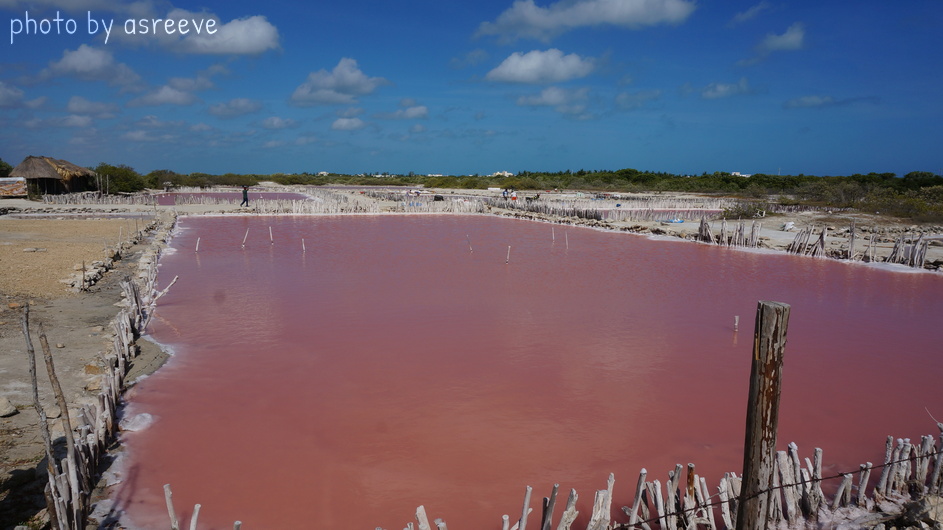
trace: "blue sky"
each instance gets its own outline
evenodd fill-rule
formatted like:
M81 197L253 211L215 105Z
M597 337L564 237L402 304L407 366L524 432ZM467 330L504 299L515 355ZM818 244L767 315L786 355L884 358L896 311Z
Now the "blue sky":
M940 0L886 1L752 1L634 0L324 1L311 3L226 1L0 0L0 158L14 165L28 155L48 155L91 167L101 162L129 165L143 173L162 168L185 173L364 172L487 174L499 171L632 168L683 174L720 171L831 175L865 172L942 171L943 158L943 4Z

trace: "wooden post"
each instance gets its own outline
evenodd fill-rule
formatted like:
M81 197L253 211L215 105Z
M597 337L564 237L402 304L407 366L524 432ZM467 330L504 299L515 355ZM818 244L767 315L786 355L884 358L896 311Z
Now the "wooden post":
M551 530L553 514L554 509L559 487L559 484L554 484L550 497L544 499L544 508L542 516L541 530Z
M769 493L774 481L777 431L783 357L790 310L790 306L779 302L759 301L757 310L745 434L743 476L736 525L737 530L767 529L770 501Z
M57 493L53 487L55 477L59 475L59 469L53 454L53 448L46 415L39 400L38 387L38 380L36 372L35 352L29 332L29 302L25 306L21 323L27 349L34 407L40 420L40 433L43 440L46 455L48 480L46 498L51 527L61 527L68 524L68 512L59 508L55 502Z
M168 511L170 518L171 526L171 530L180 530L176 514L173 506L171 489L169 484L166 484L163 486L165 494L165 499Z

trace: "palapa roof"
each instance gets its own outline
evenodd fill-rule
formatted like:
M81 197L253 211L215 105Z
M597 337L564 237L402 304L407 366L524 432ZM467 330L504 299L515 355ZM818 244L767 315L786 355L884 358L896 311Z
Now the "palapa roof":
M34 179L48 179L69 180L74 177L91 176L98 175L93 171L64 160L49 157L35 156L29 156L10 172L10 177L22 177L29 180Z

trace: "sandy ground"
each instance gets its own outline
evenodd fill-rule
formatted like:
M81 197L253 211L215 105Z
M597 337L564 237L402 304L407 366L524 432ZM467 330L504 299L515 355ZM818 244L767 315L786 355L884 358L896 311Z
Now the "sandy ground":
M17 524L42 521L45 504L43 497L45 462L37 415L33 407L25 341L21 326L24 306L29 303L31 328L35 348L39 352L38 325L42 324L52 348L58 375L73 413L97 395L97 382L102 366L101 355L112 348L110 322L117 313L116 303L121 299L120 280L136 273L136 263L146 246L142 244L129 248L111 271L86 292L71 293L63 281L83 265L105 258L105 249L144 224L144 218L171 207L110 205L106 206L53 206L17 199L0 201L0 406L8 399L18 412L0 419L0 530L12 529ZM796 231L780 230L786 222L793 221L799 229L811 224L831 227L832 236L827 241L829 250L837 254L848 247L847 234L840 234L855 220L858 226L878 231L879 256L889 253L895 234L922 228L876 216L805 213L764 218L760 246L782 250L794 240ZM529 214L524 217L553 222L567 222L608 229L690 238L697 234L698 223L621 222L617 223L554 218ZM63 441L60 417L43 366L39 366L40 402L52 421L53 435L61 448ZM154 344L140 340L141 354L133 363L128 381L159 368L165 357ZM179 214L234 213L247 211L234 204L190 205L173 207ZM943 242L934 242L928 250L928 261L934 268L943 265ZM521 212L494 208L491 214L521 217ZM349 197L358 202L373 200L352 189ZM444 194L468 194L466 190L435 190ZM943 233L943 228L921 227L933 233ZM711 224L715 235L719 233L719 221ZM393 203L382 203L381 209L393 209ZM857 249L864 250L864 241L860 238ZM476 191L480 195L495 192Z

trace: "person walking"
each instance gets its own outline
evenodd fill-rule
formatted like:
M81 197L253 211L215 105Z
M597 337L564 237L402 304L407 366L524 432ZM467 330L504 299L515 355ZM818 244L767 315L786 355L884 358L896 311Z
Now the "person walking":
M240 206L244 206L248 207L249 206L249 202L248 193L249 188L247 185L243 185L242 188L242 196L243 194L242 203L241 201Z

